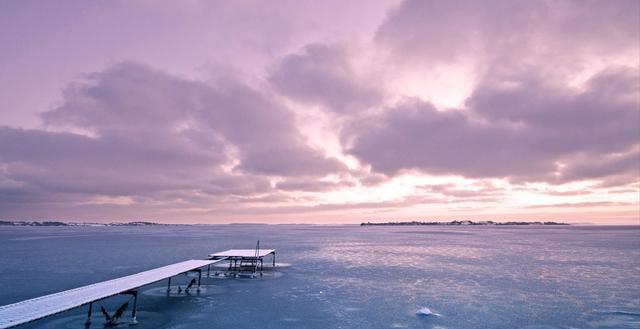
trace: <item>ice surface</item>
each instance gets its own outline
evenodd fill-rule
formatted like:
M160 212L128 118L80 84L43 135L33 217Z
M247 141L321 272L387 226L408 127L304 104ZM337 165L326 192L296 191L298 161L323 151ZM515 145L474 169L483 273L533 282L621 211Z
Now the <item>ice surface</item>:
M160 293L167 282L149 286L139 297L137 329L156 328L257 328L327 328L466 328L510 329L515 328L640 328L640 228L598 227L386 227L278 225L227 226L92 227L0 227L0 304L6 304L117 277L192 258L202 258L216 250L252 248L255 241L278 250L277 260L292 265L277 269L278 275L255 279L203 278L203 284L210 286L212 293L175 298ZM25 328L81 328L87 308L80 308L31 324ZM125 297L115 297L102 302L109 311L117 308ZM425 306L443 316L416 316L416 310ZM171 284L185 286L192 278L188 276L177 276ZM103 328L95 316L95 328Z

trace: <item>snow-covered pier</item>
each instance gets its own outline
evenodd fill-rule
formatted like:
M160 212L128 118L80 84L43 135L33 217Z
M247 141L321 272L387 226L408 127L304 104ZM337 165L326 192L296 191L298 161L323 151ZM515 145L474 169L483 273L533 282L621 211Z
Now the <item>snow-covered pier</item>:
M209 255L209 259L201 260L189 260L114 279L27 300L8 305L0 306L0 329L11 328L41 319L88 304L87 324L91 323L91 318L94 302L114 296L124 294L133 296L134 300L131 315L131 322L136 323L136 309L139 288L168 278L168 292L171 286L171 277L188 272L198 272L197 288L199 291L202 274L202 268L207 266L209 271L211 265L227 260L229 261L229 270L238 271L249 271L253 273L262 272L263 258L268 255L273 255L273 262L275 267L275 249L269 249L261 250L257 247L256 249L241 249L229 250Z
M238 272L250 272L254 274L258 272L262 275L264 258L272 254L272 263L275 268L275 249L261 249L257 248L255 249L233 249L208 255L210 259L219 260L229 260L229 271Z

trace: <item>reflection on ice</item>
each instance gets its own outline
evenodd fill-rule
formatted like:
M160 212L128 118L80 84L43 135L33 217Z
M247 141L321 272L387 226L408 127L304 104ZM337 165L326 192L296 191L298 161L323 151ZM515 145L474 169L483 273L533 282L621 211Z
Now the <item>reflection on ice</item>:
M141 327L136 324L131 323L126 316L118 324L110 325L106 324L100 312L95 312L91 315L94 320L89 324L86 324L86 314L80 315L71 315L63 316L47 321L38 322L30 326L35 329L102 329L143 328L161 328L166 327L169 322L169 318L161 313L141 311L137 313L137 321L144 321L144 326Z

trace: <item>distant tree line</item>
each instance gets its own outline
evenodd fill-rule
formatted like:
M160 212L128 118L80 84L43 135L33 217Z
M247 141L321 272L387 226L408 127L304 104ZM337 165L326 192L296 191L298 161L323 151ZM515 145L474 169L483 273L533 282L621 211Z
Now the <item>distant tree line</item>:
M36 221L31 222L27 221L0 221L0 225L9 226L69 226L66 223L57 221L44 221L40 222Z
M157 223L144 221L140 221L117 223L68 223L57 221L8 221L0 220L0 226L139 226L158 225L162 225Z
M402 221L398 222L394 221L384 222L364 222L359 225L364 226L411 226L434 225L448 225L452 226L461 225L569 225L569 224L560 222L550 221L536 221L532 222L522 221L510 221L504 222L490 221L453 220L455 221L444 222L436 221Z

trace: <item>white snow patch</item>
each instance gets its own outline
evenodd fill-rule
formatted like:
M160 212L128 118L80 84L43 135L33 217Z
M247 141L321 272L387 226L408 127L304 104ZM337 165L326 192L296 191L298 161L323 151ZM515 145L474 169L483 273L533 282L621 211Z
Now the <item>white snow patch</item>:
M416 315L423 316L441 316L440 314L432 312L428 307L422 307L424 308L420 308L417 312L416 310Z

